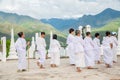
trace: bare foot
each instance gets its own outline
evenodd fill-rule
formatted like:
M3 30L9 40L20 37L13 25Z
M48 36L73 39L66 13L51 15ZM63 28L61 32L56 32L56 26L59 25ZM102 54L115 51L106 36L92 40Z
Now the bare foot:
M57 65L53 64L52 67L55 68L56 66Z
M106 68L111 68L112 66L108 64L107 63Z
M44 65L40 65L40 69L44 69L46 68L42 66Z
M40 66L40 62L37 62L37 66Z
M109 64L105 64L107 69L108 67L109 69Z
M54 67L54 64L49 65L52 67Z
M94 68L90 66L88 67L86 68L88 69L94 69Z
M77 69L77 72L81 72L80 68L79 67L75 68Z
M100 60L99 62L98 60L97 64L101 64Z
M113 63L118 63L115 61L113 61Z
M70 64L71 66L75 66L75 64Z
M54 67L58 67L55 63L54 66Z
M22 70L17 70L17 72L22 72Z
M22 69L22 72L28 71L26 69Z

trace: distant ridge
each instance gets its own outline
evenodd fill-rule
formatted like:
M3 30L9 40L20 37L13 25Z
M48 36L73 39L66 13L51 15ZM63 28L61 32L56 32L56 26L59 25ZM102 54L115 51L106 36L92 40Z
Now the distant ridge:
M94 28L98 28L105 25L106 24L115 19L120 17L120 11L115 10L110 8L108 8L106 9L100 13L96 15L85 15L79 18L75 19L60 19L58 18L44 19L39 20L43 22L43 23L47 23L53 26L57 29L62 31L67 29L71 27L75 27L73 28L77 29L79 25L84 26L88 24L92 26Z

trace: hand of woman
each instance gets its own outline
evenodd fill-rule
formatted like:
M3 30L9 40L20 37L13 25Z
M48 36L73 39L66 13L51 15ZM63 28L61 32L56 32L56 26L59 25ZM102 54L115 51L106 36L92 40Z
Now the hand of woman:
M30 41L28 41L27 44L28 47L30 45Z

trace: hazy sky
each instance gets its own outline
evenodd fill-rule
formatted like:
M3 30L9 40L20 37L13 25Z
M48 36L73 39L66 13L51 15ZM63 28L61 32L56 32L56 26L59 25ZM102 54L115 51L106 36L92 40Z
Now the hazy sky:
M0 0L0 11L8 12L12 13L16 13L22 15L27 15L38 19L45 18L50 18L54 17L61 18L74 18L79 17L85 14L91 14L93 15L98 13L102 11L107 8L111 8L117 10L119 10L120 12L120 0Z

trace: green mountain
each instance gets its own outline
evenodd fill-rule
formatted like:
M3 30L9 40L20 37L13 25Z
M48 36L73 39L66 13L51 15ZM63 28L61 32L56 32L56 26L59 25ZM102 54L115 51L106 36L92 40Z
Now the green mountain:
M41 22L41 21L28 16L19 15L11 13L7 13L3 12L0 11L0 37L3 36L7 36L7 39L10 39L10 31L13 26L16 36L15 34L15 38L18 38L16 37L18 32L21 31L22 31L26 34L26 38L29 39L31 39L32 36L35 36L35 33L38 32L45 31L47 35L46 39L47 41L48 44L49 42L49 37L50 37L49 35L50 31L54 31L52 32L58 35L58 40L62 42L60 43L65 43L66 39L64 38L66 38L66 34L62 33L63 29L61 32L59 31L49 24ZM98 28L96 27L95 29L95 26L92 30L92 34L96 33L97 32L98 32L102 35L100 36L104 36L105 35L105 31L115 31L117 32L119 26L120 28L120 19L117 15L117 19L115 18L116 19L111 18L114 20L109 20L111 21L107 23L103 26ZM111 9L106 10L108 11ZM106 12L105 10L104 12ZM67 30L66 32L68 32Z
M100 27L105 25L113 20L118 18L119 16L120 18L120 11L115 10L110 8L108 8L104 10L98 14L94 15L85 15L79 18L73 19L75 18L65 19L56 18L46 19L41 19L40 21L44 22L45 23L51 24L53 26L57 29L63 31L67 30L72 27L75 29L78 29L79 26L84 26L89 25L93 27L94 28L100 28Z
M93 28L92 30L92 34L97 33L95 32L99 32L101 35L101 39L103 35L104 36L105 36L105 32L108 31L114 32L118 32L118 28L120 28L120 18L116 18L118 19L113 20L107 24L103 26L100 28Z
M31 39L32 36L35 36L35 33L38 32L44 31L46 33L47 37L46 38L48 44L49 40L49 37L50 31L53 31L53 33L58 35L58 40L62 41L60 42L65 42L66 35L61 32L57 30L52 26L48 24L43 23L38 20L28 16L19 15L11 13L7 13L3 12L0 11L0 37L3 36L7 36L7 39L10 39L10 32L11 28L14 28L15 34L15 38L18 38L16 37L18 32L22 31L26 34L26 38L29 39Z

